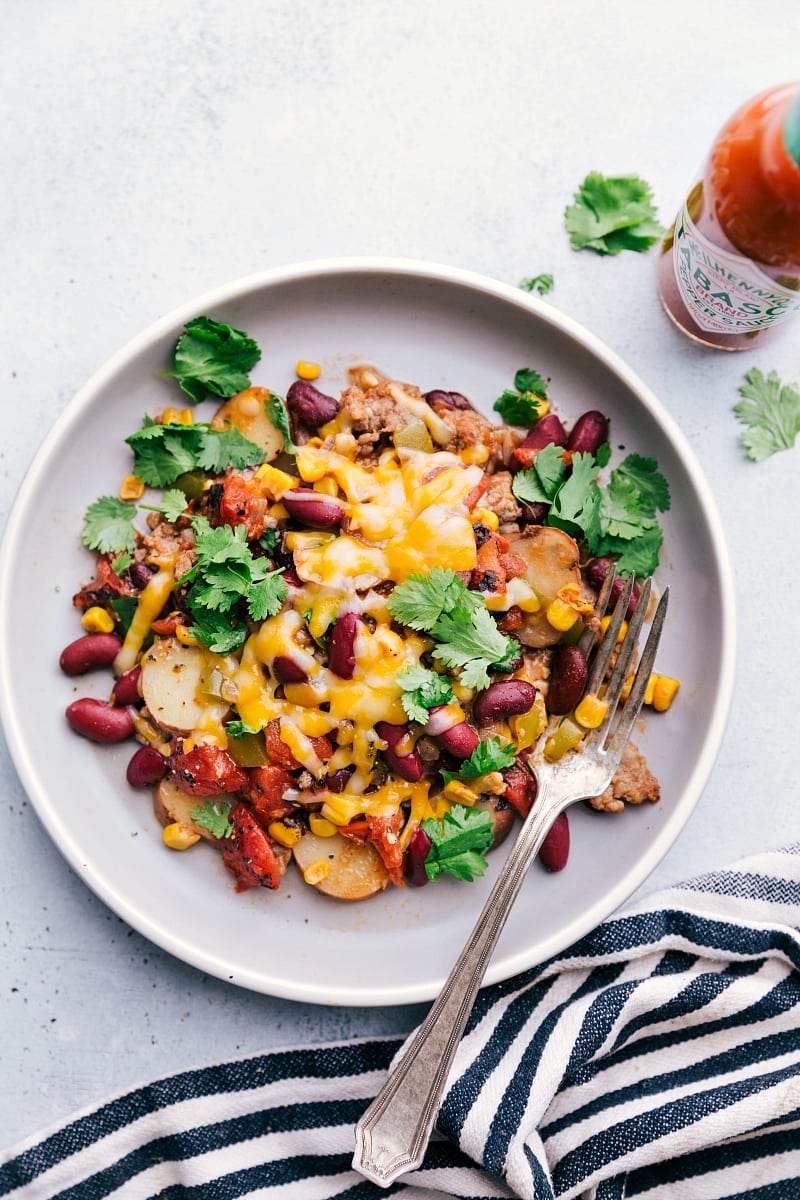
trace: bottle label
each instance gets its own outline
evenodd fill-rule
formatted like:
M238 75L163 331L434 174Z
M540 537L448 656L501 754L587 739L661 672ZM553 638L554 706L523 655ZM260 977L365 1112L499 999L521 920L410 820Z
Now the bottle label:
M675 225L673 260L679 290L696 323L706 331L725 334L740 335L770 327L800 311L800 293L783 286L764 273L748 258L715 245L695 227L685 203Z

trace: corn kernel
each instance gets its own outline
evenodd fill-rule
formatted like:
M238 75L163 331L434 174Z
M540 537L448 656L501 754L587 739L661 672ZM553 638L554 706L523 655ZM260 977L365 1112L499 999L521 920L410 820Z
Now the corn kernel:
M299 842L302 836L302 832L298 826L294 825L289 825L282 821L275 821L269 824L267 832L273 840L286 847L291 848Z
M680 687L680 681L671 677L661 676L656 679L653 691L652 705L656 711L663 712L668 710L672 703Z
M175 821L164 828L162 836L165 845L174 850L185 850L200 841L200 834L189 826Z
M295 371L298 377L303 380L310 381L316 380L321 375L321 368L319 364L304 360L298 360L295 367Z
M103 608L99 606L91 606L83 615L81 619L81 624L89 633L110 633L115 629L115 623L113 617Z
M499 528L499 517L494 511L483 507L479 507L474 510L471 515L471 520L473 524L479 523L485 526L494 532Z
M628 627L627 621L623 620L621 624L617 639L617 643L623 641L627 633ZM605 634L611 621L611 616L605 616L601 619L600 626L601 635Z
M134 501L140 499L144 493L145 489L145 484L141 479L134 475L129 475L125 477L119 489L119 498L124 501Z
M197 743L194 738L188 737L183 740L181 747L181 753L187 754L196 747Z
M607 704L595 695L587 694L581 700L575 710L574 715L575 721L585 729L596 729L601 725L606 715L608 708Z
M319 883L329 875L331 870L331 865L329 861L325 859L319 859L308 866L303 873L303 877L305 882L313 886Z
M658 677L652 674L649 678L644 695L643 704L652 705L657 678Z
M176 407L170 406L163 410L161 419L163 424L181 424L180 412Z
M197 638L190 628L184 625L178 625L175 630L175 636L180 643L187 646L195 646L199 643Z
M338 497L339 493L339 487L335 478L331 476L325 476L313 484L313 491L333 497Z
M464 449L460 452L461 461L466 465L480 465L484 463L488 460L490 452L488 447L483 444L479 443Z
M634 677L632 673L626 679L621 690L620 699L623 701L627 700L633 684Z
M545 615L549 624L558 631L565 632L570 629L577 619L577 615L574 609L557 596L547 607Z
M458 803L471 807L475 804L478 798L477 794L463 782L454 779L448 782L443 789L443 793L447 799L454 803Z
M320 837L330 837L337 833L337 827L330 821L316 813L312 813L309 817L309 827L312 833Z
M185 426L189 426L194 424L194 414L192 409L187 407L180 410L178 416L179 423Z

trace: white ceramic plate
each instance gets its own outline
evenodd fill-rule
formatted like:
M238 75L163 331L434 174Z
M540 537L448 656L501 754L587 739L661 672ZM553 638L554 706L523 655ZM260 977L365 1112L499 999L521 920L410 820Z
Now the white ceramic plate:
M495 855L487 877L470 885L444 880L423 889L394 889L360 905L336 904L287 875L278 893L258 889L237 895L217 853L203 845L181 855L164 849L147 794L130 790L123 775L132 746L99 747L76 737L63 720L64 707L78 694L108 695L108 673L68 680L56 665L61 648L81 632L70 596L92 573L92 560L78 540L85 508L100 494L114 494L131 463L123 438L139 427L142 415L181 401L174 382L160 378L184 322L202 313L249 331L263 350L252 380L285 394L298 358L322 363L322 389L337 392L352 362L372 362L389 374L421 386L462 391L487 410L521 365L531 365L549 379L556 407L571 419L595 406L610 415L615 463L624 449L654 456L671 485L673 505L664 522L666 537L659 579L672 586L671 608L657 666L682 680L679 700L667 716L650 717L641 742L662 785L662 802L614 816L572 809L572 852L567 869L555 877L534 865L488 969L487 982L502 980L565 948L611 913L640 885L668 850L696 804L716 757L732 691L734 626L730 569L714 500L693 454L673 421L641 381L603 344L569 319L521 291L470 273L408 260L330 260L283 268L237 282L195 300L158 322L116 355L74 398L43 445L23 484L8 524L0 575L0 702L9 745L20 776L46 829L79 876L121 917L168 952L220 978L265 993L318 1003L372 1005L423 1001L435 996L483 904L502 855ZM33 640L16 634L31 628L45 632Z

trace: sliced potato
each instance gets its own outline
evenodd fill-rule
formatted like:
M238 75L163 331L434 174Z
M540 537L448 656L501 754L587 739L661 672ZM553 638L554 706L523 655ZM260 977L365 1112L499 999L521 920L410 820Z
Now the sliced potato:
M233 425L249 440L258 445L264 451L264 461L272 461L280 454L284 446L284 437L268 417L265 404L269 397L269 390L262 387L251 387L229 398L215 413L211 423L215 429L223 429L228 425Z
M364 899L386 888L389 879L388 872L377 850L370 844L361 845L337 833L330 837L321 837L309 832L293 847L295 861L303 875L317 864L328 864L330 869L325 875L323 866L320 871L321 878L313 884L321 893L337 899L351 901Z
M171 731L186 733L196 728L202 723L216 722L221 723L228 711L229 706L201 691L202 685L208 667L206 657L199 647L184 645L175 638L158 639L142 656L140 681L142 694L147 708L157 723Z
M546 617L546 608L563 587L570 585L580 588L579 550L575 540L562 530L548 526L529 526L523 536L513 542L510 548L512 552L523 557L527 564L525 580L536 592L542 606L539 611L527 615L525 623L515 634L527 646L540 647L554 644L561 639L562 633L551 626Z
M207 798L194 796L182 790L169 777L160 781L154 792L153 802L154 814L161 825L165 827L175 822L189 828L202 838L218 846L225 844L219 839L215 838L208 829L196 823L191 816L192 810L204 803ZM233 794L223 794L209 798L215 804L228 803L232 809L240 798Z

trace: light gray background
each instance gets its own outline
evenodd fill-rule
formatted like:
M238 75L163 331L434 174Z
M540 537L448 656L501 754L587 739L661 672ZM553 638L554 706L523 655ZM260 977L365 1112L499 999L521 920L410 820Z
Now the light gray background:
M732 408L746 369L775 367L786 381L800 379L797 329L752 354L728 355L697 349L676 333L661 312L654 285L655 253L606 259L570 250L561 214L588 170L641 174L652 183L662 220L669 221L719 125L740 102L768 85L797 77L800 13L796 0L676 2L656 8L639 0L469 3L464 0L353 0L346 6L303 0L243 0L227 5L146 0L126 6L90 0L7 0L0 8L0 281L0 521L4 522L24 471L50 424L82 383L113 351L163 313L204 290L272 264L350 254L402 255L464 266L512 283L546 270L556 277L551 303L585 324L627 359L677 418L697 451L719 501L736 573L740 636L738 680L729 727L714 774L695 815L645 890L798 836L796 742L800 661L797 635L798 449L755 465L743 458ZM377 1010L328 1009L244 993L168 958L110 913L72 873L37 823L0 738L0 893L3 902L0 983L0 1131L7 1146L59 1116L152 1077L213 1060L292 1044L410 1030L425 1006ZM44 630L21 629L19 637L46 637Z

